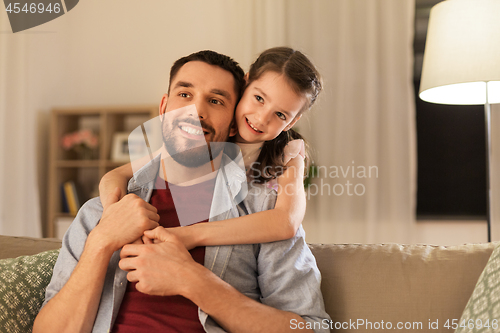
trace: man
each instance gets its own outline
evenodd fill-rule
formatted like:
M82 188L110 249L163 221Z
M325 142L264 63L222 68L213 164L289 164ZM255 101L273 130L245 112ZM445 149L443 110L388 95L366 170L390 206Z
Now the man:
M312 256L303 240L302 230L291 240L266 244L208 247L197 263L179 240L159 226L160 219L157 208L148 202L158 202L153 191L160 165L160 158L156 158L135 174L129 185L129 194L119 201L117 192L114 202L104 212L98 198L93 199L84 205L65 237L52 280L46 291L46 301L35 322L33 332L151 332L159 329L170 332L221 331L221 327L228 331L256 331L275 332L291 330L291 324L305 321L316 322L316 328L323 318L327 318L319 288L319 275ZM160 115L168 115L176 109L195 104L205 141L210 142L224 142L231 133L233 114L243 86L243 71L231 59L210 51L202 51L178 60L171 69L169 95L164 95L160 107ZM182 147L177 151L167 151L164 166L169 183L183 183L205 176L200 165L186 167L191 159L182 153L187 149L192 151L192 133L181 126L174 126L164 118L163 125L176 144L171 147ZM219 176L212 182L215 194L221 186L229 188L242 177L233 177L238 172L222 153L211 152L228 176L224 183ZM265 195L249 196L244 206L237 208L242 214L274 207L274 201ZM239 216L234 206L227 214L219 214L218 218ZM152 244L131 244L144 235ZM156 310L165 302L170 305L164 310L174 312L166 314ZM191 314L194 304L196 318Z

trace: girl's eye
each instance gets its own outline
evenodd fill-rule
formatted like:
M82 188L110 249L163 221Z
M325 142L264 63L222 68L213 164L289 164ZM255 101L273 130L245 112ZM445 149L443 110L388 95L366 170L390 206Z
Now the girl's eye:
M265 102L264 101L264 100L261 96L257 95L255 95L256 100L261 103Z
M286 120L286 118L285 114L284 114L281 112L276 112L276 114L280 119L285 120Z

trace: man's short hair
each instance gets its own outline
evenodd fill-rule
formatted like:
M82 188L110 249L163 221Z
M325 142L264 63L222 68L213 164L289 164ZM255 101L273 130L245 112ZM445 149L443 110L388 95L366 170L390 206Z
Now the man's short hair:
M203 50L205 51L200 51L181 58L176 61L171 68L170 73L169 87L168 90L170 93L170 85L173 79L181 67L185 64L191 61L201 61L211 65L217 66L231 73L234 78L235 91L237 96L236 103L240 99L245 86L244 74L243 70L236 61L229 57L210 50Z

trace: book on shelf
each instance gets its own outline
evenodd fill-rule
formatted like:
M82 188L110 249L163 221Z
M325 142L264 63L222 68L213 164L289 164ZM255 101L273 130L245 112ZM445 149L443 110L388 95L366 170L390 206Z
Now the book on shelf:
M67 199L65 193L64 183L62 183L60 187L61 199L61 212L64 213L69 213L69 209Z
M78 194L77 188L74 182L74 181L69 180L71 181L68 181L64 182L63 187L64 191L63 192L63 208L65 204L66 203L68 210L71 215L76 215L81 206L81 202L80 198Z

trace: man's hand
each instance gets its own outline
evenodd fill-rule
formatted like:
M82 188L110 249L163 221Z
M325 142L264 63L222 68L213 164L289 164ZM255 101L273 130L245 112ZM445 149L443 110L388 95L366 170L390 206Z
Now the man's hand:
M93 238L102 241L104 245L109 246L115 251L123 247L123 245L131 243L141 238L145 231L157 227L160 218L155 207L133 194L129 194L125 196L120 200L120 193L118 188L109 196L110 204L104 211L101 219L99 223L89 236Z
M144 232L144 239L148 239L147 244L143 245L129 244L124 246L121 252L120 268L128 272L127 277L128 281L133 282L137 282L136 287L138 291L151 295L167 296L176 295L184 295L185 291L185 287L189 285L189 279L196 270L202 267L194 261L182 242L177 239L177 237L162 227L158 227L153 230L148 230Z

